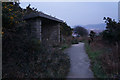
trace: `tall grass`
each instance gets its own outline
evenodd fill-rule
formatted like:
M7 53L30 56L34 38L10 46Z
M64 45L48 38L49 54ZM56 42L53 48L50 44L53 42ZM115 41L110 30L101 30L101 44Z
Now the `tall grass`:
M100 61L99 57L102 53L102 51L96 50L97 51L92 51L91 47L86 41L85 44L85 48L88 55L91 60L91 68L94 73L94 76L97 78L102 78L100 79L107 78L107 76L104 71L102 67L101 61Z

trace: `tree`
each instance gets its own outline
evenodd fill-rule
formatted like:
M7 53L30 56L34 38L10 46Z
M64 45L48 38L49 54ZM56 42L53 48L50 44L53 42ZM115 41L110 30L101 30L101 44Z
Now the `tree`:
M89 33L91 40L92 41L93 41L96 33L94 31L90 31L90 35Z
M72 31L71 27L66 24L68 23L61 23L61 28L60 26L61 32L61 34L64 36L71 36L72 35Z
M107 30L103 31L102 36L103 34L103 39L107 40L111 43L115 43L118 42L119 44L120 40L120 23L118 23L113 19L112 21L112 19L108 17L106 18L104 17L105 22L107 26L106 25L106 29Z
M84 28L80 26L76 26L74 29L74 33L78 35L76 36L83 36L81 37L88 36L88 31Z
M119 53L120 39L120 23L117 23L115 20L108 17L106 18L104 17L105 22L107 26L106 25L106 30L103 31L102 34L103 39L109 42L109 44L114 44L116 47L116 51L118 55Z

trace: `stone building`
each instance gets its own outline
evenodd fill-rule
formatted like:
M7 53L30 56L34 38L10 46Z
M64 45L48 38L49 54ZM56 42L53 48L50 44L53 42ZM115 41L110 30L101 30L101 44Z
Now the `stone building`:
M36 35L34 36L40 40L40 41L46 43L44 42L55 43L59 43L60 41L60 23L63 23L63 21L49 15L45 14L41 12L37 12L39 13L31 13L25 16L24 19L25 20L26 20L29 25L33 28L31 32L31 33L35 33Z

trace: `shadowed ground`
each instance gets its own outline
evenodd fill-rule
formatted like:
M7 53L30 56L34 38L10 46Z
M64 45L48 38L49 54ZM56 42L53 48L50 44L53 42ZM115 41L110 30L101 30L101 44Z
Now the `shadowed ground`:
M81 43L73 45L71 47L65 50L65 53L69 53L68 54L70 57L71 62L70 60L71 64L70 71L67 77L68 78L94 78L93 72L91 71L90 66L90 61L87 54L86 53L84 47L84 43Z
M2 79L2 38L0 37L0 80ZM1 35L0 35L1 36Z

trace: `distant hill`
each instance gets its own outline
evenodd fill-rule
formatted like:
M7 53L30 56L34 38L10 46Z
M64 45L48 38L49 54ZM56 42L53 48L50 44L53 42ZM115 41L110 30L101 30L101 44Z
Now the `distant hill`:
M106 24L105 23L101 23L99 24L94 24L84 25L80 25L80 26L85 28L90 32L92 30L98 33L101 32L106 29Z
M100 23L102 24L94 24L84 25L83 27L87 29L89 33L91 30L92 30L96 32L97 33L101 32L106 29L106 24L104 23Z
M93 29L94 30L105 30L106 26L106 24L104 23L100 23L102 24L96 24L84 25L83 27L89 30Z

